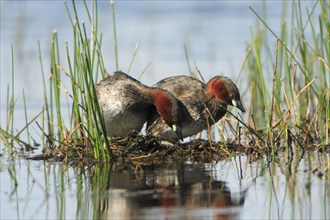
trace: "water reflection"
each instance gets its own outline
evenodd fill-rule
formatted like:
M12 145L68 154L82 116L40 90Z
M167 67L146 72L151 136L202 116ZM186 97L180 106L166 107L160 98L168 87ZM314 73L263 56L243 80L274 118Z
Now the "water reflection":
M303 219L307 218L320 219L329 219L330 183L329 155L315 151L297 152L291 155L286 152L277 155L275 161L269 160L266 156L262 156L257 159L247 156L235 157L213 164L195 163L187 162L158 165L140 165L129 163L119 164L90 164L73 167L64 164L42 161L34 161L22 159L13 159L4 155L0 161L0 196L1 202L0 219L92 219L202 219Z
M183 163L181 164L176 164L157 166L153 165L147 166L138 166L134 169L117 170L111 170L110 166L98 169L93 174L91 187L93 188L93 198L95 207L93 217L96 218L119 219L142 218L168 218L191 218L199 215L211 217L214 219L228 219L235 218L238 214L239 208L244 202L244 197L240 194L233 196L227 183L222 181L212 179L212 177L203 165ZM210 214L207 215L202 210L204 209ZM103 174L100 176L99 170ZM193 211L198 209L198 213Z

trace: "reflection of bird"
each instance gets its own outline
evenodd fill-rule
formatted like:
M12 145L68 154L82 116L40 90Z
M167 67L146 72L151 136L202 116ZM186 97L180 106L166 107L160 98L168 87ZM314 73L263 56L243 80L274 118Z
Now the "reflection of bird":
M190 76L174 76L162 80L155 85L156 87L164 89L172 93L175 97L181 101L184 107L182 126L182 132L183 138L186 137L197 134L222 118L226 112L227 105L231 105L239 108L242 112L246 112L240 100L240 95L238 89L231 79L223 76L216 76L209 80L209 81L206 85L202 82ZM147 133L153 136L160 136L173 139L178 139L175 133L170 129L166 125L163 119L159 117L157 113L154 111L148 121L147 128Z
M181 124L182 116L180 104L176 98L170 93L162 89L150 87L146 86L137 80L122 72L115 72L114 74L108 76L96 84L96 90L99 103L104 115L104 119L106 127L107 135L115 137L124 136L135 130L139 132L146 121L151 110L155 110L165 122L168 129L173 131L176 135L176 139L182 139L181 135Z
M90 175L93 181L100 181L101 184L92 184L92 191L95 198L93 203L96 207L94 209L97 214L96 217L110 219L144 219L148 218L177 219L194 219L199 217L217 219L236 219L240 209L231 209L240 206L244 204L246 193L240 194L232 193L228 184L211 176L209 168L196 164L166 164L158 165L154 164L146 165L142 165L143 172L139 172L132 166L127 166L125 162L125 166L107 166L102 171L100 176L94 175ZM207 208L209 212L204 212ZM197 212L190 212L194 210Z

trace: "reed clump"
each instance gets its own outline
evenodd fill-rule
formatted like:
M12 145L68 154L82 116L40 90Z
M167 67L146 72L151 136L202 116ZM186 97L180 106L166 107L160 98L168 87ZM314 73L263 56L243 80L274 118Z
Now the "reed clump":
M85 7L88 19L87 24L84 22L80 22L76 7L75 0L71 5L65 4L72 27L73 43L65 42L66 58L60 57L60 51L61 45L59 44L57 31L53 32L51 47L51 61L50 74L48 82L45 79L42 64L42 57L39 53L44 87L44 106L41 112L38 116L42 119L38 122L36 117L25 126L21 132L26 130L29 134L28 128L31 123L36 122L41 132L44 157L56 155L60 152L67 157L72 156L82 158L87 155L97 160L111 160L111 151L108 139L105 135L105 127L103 121L103 116L98 103L94 86L100 74L105 77L106 73L101 52L102 40L102 35L98 31L98 6L97 1L91 2L91 10L87 5L86 0L83 3ZM22 146L30 148L32 145L21 140L20 135L14 135L13 127L14 121L13 114L14 110L13 93L7 97L11 97L8 112L8 119L7 124L12 126L1 130L1 137L4 141L6 146L10 146L15 142ZM67 100L70 115L70 123L65 122L64 111L69 111L63 104ZM65 88L61 82L65 76L71 83L71 88ZM64 69L60 63L67 62L68 69Z
M289 147L293 141L303 149L311 149L316 147L323 148L329 147L330 101L330 92L329 88L330 78L330 71L329 67L330 59L330 6L328 1L318 1L310 8L301 8L301 1L283 2L282 26L278 34L266 22L267 18L261 16L251 8L258 20L255 32L251 27L251 35L252 41L247 46L247 59L244 67L250 82L251 104L250 102L249 126L262 135L262 138L273 153L278 145ZM288 14L286 8L292 8Z

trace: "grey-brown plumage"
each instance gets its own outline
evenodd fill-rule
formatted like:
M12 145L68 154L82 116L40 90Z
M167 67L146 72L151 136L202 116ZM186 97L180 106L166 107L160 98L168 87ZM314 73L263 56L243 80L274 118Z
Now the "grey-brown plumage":
M181 127L182 113L177 99L169 92L159 88L148 87L137 80L122 72L115 72L114 74L108 76L102 80L95 86L100 107L103 112L106 129L108 136L117 137L125 136L126 135L133 131L140 131L147 119L151 111L155 110L165 122L166 126L175 133L180 140L181 138Z
M197 134L203 130L207 129L208 125L212 125L223 117L226 113L227 105L234 105L242 111L244 112L245 110L241 103L239 91L236 86L229 78L221 76L213 77L206 85L201 81L189 76L174 76L162 80L155 85L155 86L166 90L172 93L176 98L180 100L183 105L183 111L182 132L183 138ZM156 113L148 118L147 129L147 134L154 136L161 136L173 139L177 139L175 134L165 126L164 122ZM210 115L211 112L212 118Z

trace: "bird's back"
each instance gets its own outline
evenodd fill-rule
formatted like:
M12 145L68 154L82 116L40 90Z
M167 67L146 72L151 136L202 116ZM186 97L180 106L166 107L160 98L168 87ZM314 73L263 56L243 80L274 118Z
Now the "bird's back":
M135 79L122 72L115 72L114 74L108 76L96 84L96 90L99 103L104 115L107 133L110 136L124 136L133 130L140 131L148 116L148 112L151 105L143 93L145 86Z

